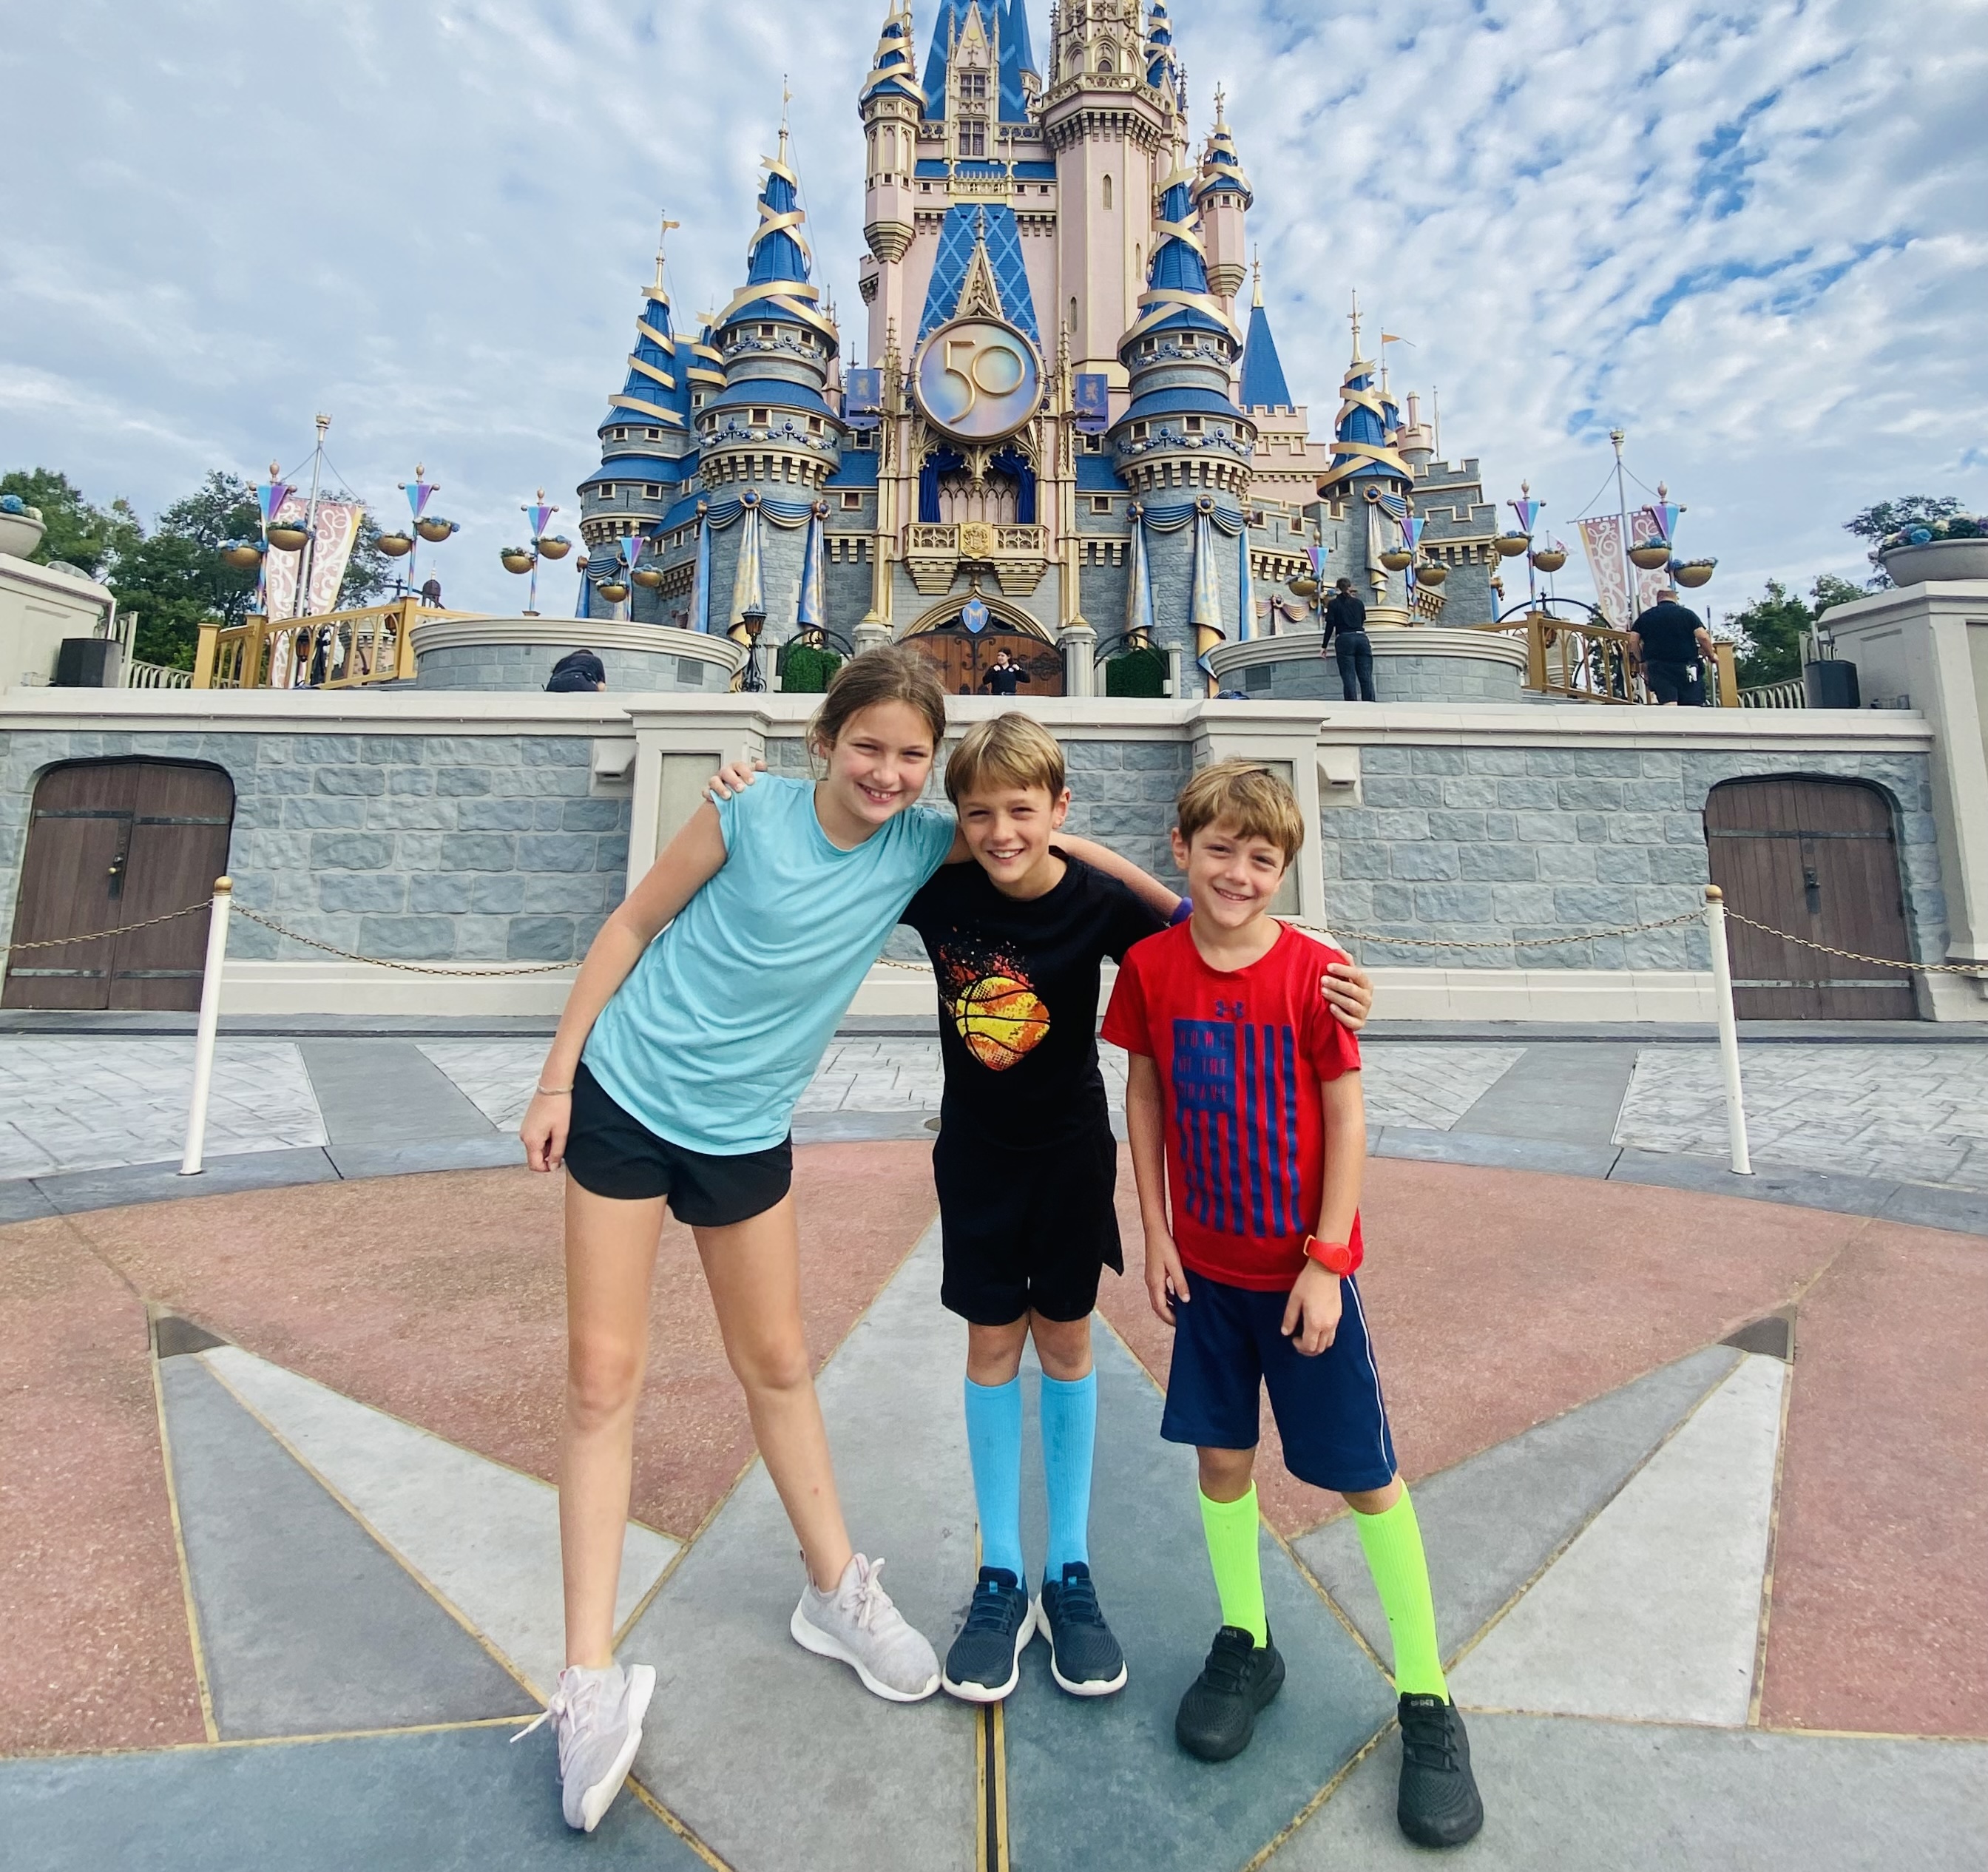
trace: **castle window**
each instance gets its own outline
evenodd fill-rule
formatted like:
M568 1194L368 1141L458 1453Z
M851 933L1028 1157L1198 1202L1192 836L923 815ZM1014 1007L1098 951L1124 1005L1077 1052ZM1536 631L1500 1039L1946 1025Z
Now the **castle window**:
M821 418L811 416L808 421L808 427L810 434L818 435L822 433L823 427Z
M624 427L617 427L613 432L613 439L618 441L625 441L627 438L627 430Z
M1197 416L1188 416L1185 420L1185 428L1189 434L1200 434L1203 430L1203 419Z
M985 119L962 118L958 133L958 154L962 159L984 159L987 154L986 123Z
M775 329L773 326L762 324L758 327L758 336L763 340L771 340L776 336Z
M661 484L646 484L644 487L644 497L649 500L659 501L663 498L664 491Z
M766 427L770 424L770 410L763 408L754 408L751 413L751 422L754 426Z
M1092 496L1090 502L1090 511L1094 515L1109 515L1112 510L1112 504L1109 496Z
M1109 75L1115 73L1117 68L1115 56L1111 48L1107 45L1099 54L1097 69L1100 74Z
M645 431L646 438L653 441L659 441L661 438L661 433L659 428L651 427Z
M960 75L960 97L963 103L985 105L988 96L988 79L986 71L962 70Z
M612 499L615 494L615 485L610 482L599 485L598 492L600 498L604 501Z
M844 491L841 495L841 506L844 511L860 511L862 502L862 495L857 492Z
M1107 174L1104 176L1102 181L1102 207L1107 211L1112 209L1114 204L1114 184L1111 175ZM1110 66L1100 63L1100 69L1109 69Z
M1134 441L1144 441L1148 439L1149 433L1149 424L1141 422L1133 426L1132 435Z
M1101 435L1092 434L1085 434L1080 438L1084 453L1103 454L1104 439Z
M1069 305L1068 328L1073 334L1077 330L1079 322L1079 306L1077 299L1073 296Z

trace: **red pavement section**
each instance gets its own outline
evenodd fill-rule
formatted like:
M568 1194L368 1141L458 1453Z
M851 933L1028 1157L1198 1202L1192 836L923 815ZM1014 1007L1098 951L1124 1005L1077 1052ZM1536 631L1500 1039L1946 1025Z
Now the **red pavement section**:
M52 1750L152 1748L202 1740L204 1732L160 1445L144 1306L81 1245L68 1222L54 1220L0 1228L0 1606L4 1606L6 1639L0 1646L0 1755Z
M140 1292L252 1351L489 1457L548 1480L554 1475L565 1358L561 1212L563 1180L519 1169L323 1184L90 1214L73 1222ZM640 1419L632 1512L639 1520L679 1536L694 1532L749 1460L753 1448L743 1404L727 1367L689 1231L666 1224L651 1300L651 1362ZM824 1361L910 1250L935 1212L928 1145L878 1143L816 1147L796 1153L805 1294L813 1349Z
M1809 1294L1800 1311L1782 1488L1763 1713L1775 1725L1988 1737L1988 1244L1972 1237L1872 1224Z
M1360 1279L1403 1473L1411 1481L1439 1471L1710 1343L1788 1301L1865 1223L1858 1218L1665 1190L1516 1172L1374 1159L1368 1166L1363 1213L1368 1260ZM1142 1286L1143 1242L1128 1166L1121 1176L1120 1202L1127 1247L1128 1278L1107 1283L1102 1309L1151 1373L1165 1383L1171 1331L1150 1312ZM1257 1482L1266 1514L1280 1531L1295 1536L1341 1510L1341 1499L1297 1482L1283 1472L1266 1407Z

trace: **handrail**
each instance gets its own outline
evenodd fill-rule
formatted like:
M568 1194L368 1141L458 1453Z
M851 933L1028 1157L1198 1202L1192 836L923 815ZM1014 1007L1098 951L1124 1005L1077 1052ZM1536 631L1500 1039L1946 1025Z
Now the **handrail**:
M191 686L197 688L267 689L308 686L326 688L350 688L410 679L416 674L412 631L420 623L479 615L426 607L412 594L386 605L280 620L252 613L239 626L202 623ZM328 628L332 634L326 648L326 674L316 684L299 684L296 679L300 657L307 671L314 661L322 634Z
M1614 705L1640 705L1652 701L1644 679L1643 667L1631 648L1631 634L1601 623L1572 620L1534 610L1520 617L1465 627L1473 630L1516 639L1525 644L1527 661L1523 686L1529 691L1560 699ZM1718 707L1733 708L1741 705L1734 664L1734 645L1715 640L1711 701Z
M1742 707L1753 708L1803 708L1807 706L1805 682L1799 677L1770 684L1756 685L1740 690L1740 701Z

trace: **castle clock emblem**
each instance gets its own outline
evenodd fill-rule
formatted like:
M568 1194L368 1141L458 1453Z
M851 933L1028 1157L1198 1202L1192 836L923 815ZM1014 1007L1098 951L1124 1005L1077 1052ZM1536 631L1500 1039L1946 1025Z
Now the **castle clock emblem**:
M1004 321L980 316L949 321L933 333L918 353L913 373L918 405L932 426L953 439L972 444L992 443L1013 434L1034 416L1043 398L1043 370L1034 346L1022 332Z

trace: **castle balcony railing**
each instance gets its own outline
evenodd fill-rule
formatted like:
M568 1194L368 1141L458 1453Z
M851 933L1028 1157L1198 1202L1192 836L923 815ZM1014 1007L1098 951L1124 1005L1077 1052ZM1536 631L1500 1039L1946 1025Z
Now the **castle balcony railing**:
M252 613L239 626L201 625L191 686L196 688L267 689L306 686L346 689L412 679L415 673L413 626L434 619L476 615L428 608L411 596L387 605L276 621ZM321 645L323 674L314 684L306 681L311 671L319 667Z
M188 688L194 686L194 674L188 670L134 661L126 664L122 686L129 688Z
M1739 691L1741 706L1751 708L1803 708L1807 706L1805 682L1800 676L1778 682L1743 688Z
M1651 702L1641 666L1631 652L1629 634L1591 620L1575 620L1535 610L1519 617L1469 627L1473 630L1507 636L1525 644L1527 661L1523 688L1530 692L1557 699L1614 705L1641 705ZM1742 705L1734 661L1735 646L1715 640L1715 681L1707 687L1709 705L1733 708Z
M914 523L906 529L905 563L921 594L932 597L948 592L962 569L992 569L1006 597L1025 597L1033 593L1047 569L1050 552L1048 528L1040 525L1019 525L989 521L967 521L954 523Z

